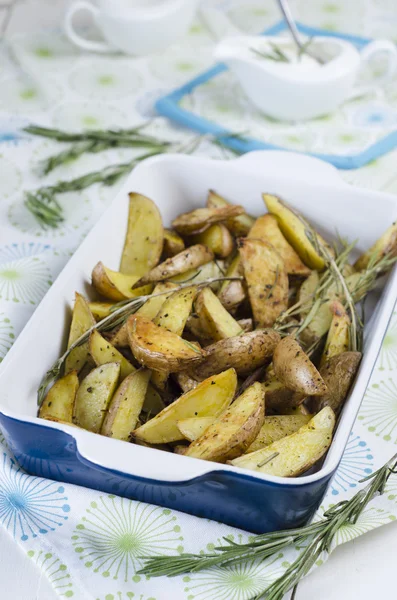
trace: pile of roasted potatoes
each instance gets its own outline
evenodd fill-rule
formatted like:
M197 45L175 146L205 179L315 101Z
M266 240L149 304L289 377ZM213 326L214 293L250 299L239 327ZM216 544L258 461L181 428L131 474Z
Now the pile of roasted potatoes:
M392 264L397 251L397 224L393 224L374 245L351 265L349 244L326 242L294 208L273 194L262 195L268 212L256 219L211 190L205 207L178 216L169 228L164 228L158 207L149 198L131 192L126 237L119 271L113 271L99 261L92 271L92 285L98 300L90 302L76 291L68 344L69 352L62 366L62 374L48 391L38 413L41 418L73 425L106 436L191 457L229 464L267 474L290 477L304 473L323 457L331 443L335 423L347 397L360 363L362 323L356 308ZM124 318L117 318L122 306Z

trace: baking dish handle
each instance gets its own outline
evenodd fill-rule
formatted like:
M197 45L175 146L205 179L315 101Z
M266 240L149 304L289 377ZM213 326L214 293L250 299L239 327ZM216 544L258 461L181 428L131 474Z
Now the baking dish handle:
M236 159L239 165L244 167L244 171L257 173L274 176L279 175L286 176L290 179L303 180L309 180L314 184L328 184L344 186L350 185L343 180L337 168L325 161L299 153L286 151L272 150L258 150L247 153Z

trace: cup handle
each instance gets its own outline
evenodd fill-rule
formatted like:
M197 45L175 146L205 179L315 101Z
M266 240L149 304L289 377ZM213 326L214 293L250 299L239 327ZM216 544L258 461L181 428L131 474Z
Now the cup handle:
M82 11L88 12L92 15L95 22L98 20L99 10L89 2L82 0L73 3L66 13L64 21L64 30L69 40L77 46L86 50L103 53L116 52L115 48L105 42L97 42L85 39L75 32L73 24L73 19L76 13Z
M361 51L361 67L370 61L376 54L385 53L388 55L388 63L384 74L374 78L369 84L355 87L350 94L349 99L357 98L357 97L362 96L374 90L375 86L382 86L392 79L396 71L397 65L397 48L395 44L387 40L377 40L370 43Z

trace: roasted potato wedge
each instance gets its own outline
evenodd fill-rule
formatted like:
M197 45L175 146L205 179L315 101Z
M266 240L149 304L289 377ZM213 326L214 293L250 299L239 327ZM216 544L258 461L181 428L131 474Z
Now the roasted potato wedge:
M337 416L338 415L346 399L358 369L362 356L360 352L343 352L328 359L320 369L320 373L327 387L328 391L324 395L311 398L308 405L311 411L316 412L320 411L325 407L331 407Z
M83 296L76 292L71 324L68 341L68 348L96 323L94 318L90 310L87 302ZM88 346L88 343L84 343L72 350L65 362L65 375L75 370L79 372L82 370L86 363L90 361Z
M255 452L297 431L303 426L307 424L314 415L281 415L279 416L266 416L263 424L257 437L247 450L247 453ZM268 397L265 394L266 402Z
M180 336L183 332L188 318L191 312L194 300L197 293L197 287L194 285L177 290L172 293L162 305L158 313L154 319L154 324L162 327Z
M152 294L145 303L138 310L136 314L143 316L150 319L154 319L165 302L176 289L178 285L171 282L159 282L155 287Z
M244 214L245 212L242 206L234 205L227 205L219 208L201 208L179 215L172 223L173 228L182 235L186 236L203 232L213 224L223 222L233 217Z
M387 255L393 257L397 255L397 222L396 220L375 243L372 247L359 257L355 263L354 266L357 271L361 271L366 269L371 259L374 260L374 256L378 258L378 260Z
M40 408L38 417L49 420L54 420L58 422L72 423L76 395L79 385L77 371L73 371L56 381L47 394Z
M194 299L197 293L197 286L191 286L174 292L163 304L153 321L155 325L160 326L177 335L181 336L185 327L188 318L191 312ZM155 387L160 390L164 389L168 376L167 372L158 372L153 372L152 381Z
M325 262L322 256L320 256L307 236L305 231L306 227L300 216L283 201L279 198L270 194L263 194L263 198L269 212L277 217L280 229L287 240L295 250L305 264L311 269L315 269L321 271L325 268ZM332 251L330 247L321 236L317 233L318 242L323 245L331 252Z
M274 351L273 360L273 365L276 378L289 389L307 395L321 396L327 392L327 388L320 374L314 365L293 337L287 336L282 339L277 345Z
M239 280L227 280L222 283L218 295L220 301L225 308L230 311L239 306L243 302L246 297L246 293L244 287L243 282ZM226 272L226 277L242 277L244 273L240 255L237 255L230 264Z
M321 359L320 366L322 366L328 359L341 353L349 350L350 331L351 321L343 305L338 301L330 302L330 310L332 315L332 319L324 349Z
M243 454L257 436L263 424L264 418L265 395L262 385L257 382L251 386L227 409L210 425L205 429L204 433L187 448L184 455L205 460L223 463Z
M75 411L74 416L76 424L83 428L96 433L100 432L106 412L119 380L120 370L120 363L112 362L100 366L92 370L84 379L78 389L75 402Z
M288 308L288 276L282 259L275 249L269 244L260 240L244 238L239 240L238 245L248 289L248 293L255 321L258 327L268 327L273 325L279 315Z
M92 314L97 322L101 320L110 315L111 310L114 306L114 303L100 302L88 302L88 306Z
M142 364L147 367L158 371L169 372L176 372L185 370L203 360L203 352L198 348L192 344L184 340L179 336L162 327L156 325L150 320L144 317L137 315L132 315L128 320L128 332L131 350L136 359Z
M253 331L254 327L253 320L250 318L246 318L242 319L239 319L237 322L243 331L244 332L249 332Z
M200 383L196 388L184 394L155 417L137 429L133 433L134 438L153 444L167 443L185 439L177 425L180 420L192 417L205 416L218 416L228 407L234 396L237 385L237 376L233 368Z
M326 452L331 444L333 431L335 424L335 416L331 408L326 407L296 432L281 439L260 450L246 454L231 461L234 466L280 477L295 477L305 472L317 462Z
M231 232L238 237L241 236L246 236L254 223L255 219L246 213L244 213L238 216L231 218L226 221L226 225ZM226 206L230 204L227 200L212 190L210 190L208 194L207 201L207 208L220 208Z
M277 218L273 215L269 214L265 214L257 219L248 234L248 238L253 239L259 239L272 245L281 257L283 261L285 269L288 275L293 275L306 277L310 275L310 270L302 261L299 256L285 238L280 229Z
M266 363L271 357L280 337L278 333L271 329L264 329L242 334L236 337L226 338L206 347L204 351L205 355L205 361L201 364L190 371L190 375L199 380L204 379L214 374L229 368L235 368L239 375L247 375L260 366Z
M135 193L129 193L129 209L127 231L120 266L120 272L127 274L133 274L138 278L151 269L159 262L163 247L163 240L164 234L161 216L157 207L153 201L143 195Z
M181 252L185 249L185 245L184 241L179 234L175 231L171 229L164 229L164 234L163 255L165 258L169 258Z
M218 298L209 287L201 289L195 301L195 310L199 317L204 330L209 333L209 336L215 340L219 340L240 335L243 331L241 327L238 323L222 305Z
M138 281L139 277L135 275L130 275L113 271L104 266L102 262L99 262L94 268L92 274L92 283L97 292L104 297L115 301L119 301L151 293L152 287L149 285L133 289L134 284Z
M195 440L201 436L208 427L210 425L215 421L216 417L214 415L209 417L193 417L181 420L177 422L177 425L184 438L191 442Z
M120 364L120 377L122 380L129 375L137 370L119 351L96 330L91 333L89 340L89 352L97 366L112 362L116 362Z
M234 239L229 230L226 226L220 223L211 225L208 229L200 233L190 236L188 241L193 244L204 244L213 252L215 256L222 258L228 257L232 252L234 248Z
M140 287L152 282L164 281L174 276L187 272L213 260L214 256L211 250L202 244L197 244L186 249L182 252L168 259L150 271L134 284L133 287Z
M151 374L149 370L141 369L129 375L124 379L116 391L110 402L109 407L101 428L101 434L121 440L128 440L131 433L135 428L144 403Z

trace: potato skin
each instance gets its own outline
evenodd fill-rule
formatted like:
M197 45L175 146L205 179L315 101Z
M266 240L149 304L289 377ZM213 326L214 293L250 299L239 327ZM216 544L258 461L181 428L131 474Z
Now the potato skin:
M180 235L189 235L202 232L209 228L212 224L226 221L232 217L236 217L245 213L243 206L233 205L226 205L218 208L199 208L190 212L181 214L171 223L173 227Z
M314 412L318 412L327 406L332 408L337 416L342 408L354 379L362 357L361 352L344 352L328 359L320 370L320 373L328 389L327 393L323 395L311 398L309 404L310 409Z
M127 320L129 341L132 353L141 364L151 369L167 373L182 371L187 369L194 364L203 360L203 354L200 350L184 340L179 336L162 327L156 325L150 320L144 317L134 314Z
M276 346L280 339L280 335L275 331L271 329L260 329L246 333L219 341L206 347L203 352L205 357L203 362L189 373L196 379L201 380L212 375L233 367L239 375L247 375L260 366L266 363L271 357Z
M213 260L214 256L213 252L206 246L202 244L196 244L169 258L155 267L133 284L132 289L140 287L148 283L163 281L196 268Z
M271 327L282 312L288 308L288 277L283 260L276 250L268 243L258 239L239 238L238 245L248 289L249 299L256 324L260 327Z
M293 337L287 336L281 340L274 351L273 360L274 371L277 379L288 388L294 391L308 395L321 396L327 392L327 388L319 372Z

